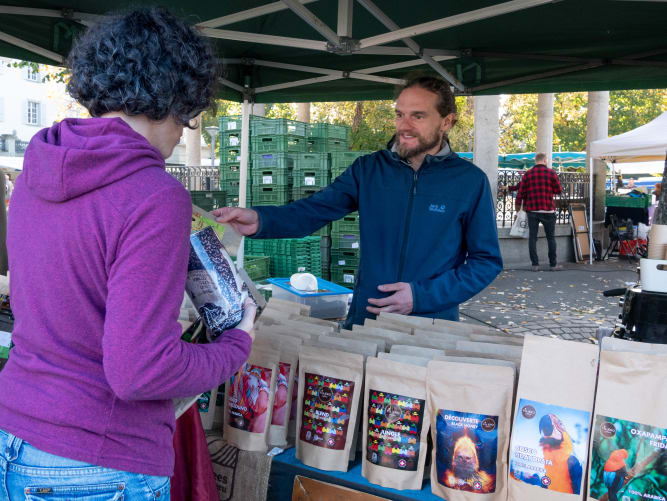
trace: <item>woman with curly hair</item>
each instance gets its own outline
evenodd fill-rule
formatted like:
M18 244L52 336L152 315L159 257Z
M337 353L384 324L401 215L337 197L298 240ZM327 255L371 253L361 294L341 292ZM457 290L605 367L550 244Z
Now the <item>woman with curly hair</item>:
M23 171L13 192L8 237L12 306L16 319L10 360L0 374L0 499L168 500L173 466L174 398L192 396L217 386L241 366L249 355L255 308L248 305L239 328L227 331L213 344L195 345L182 342L178 314L185 286L192 205L187 191L165 171L165 160L178 142L184 126L212 103L216 73L213 52L192 27L162 9L150 8L104 18L78 40L67 59L71 74L67 91L88 109L93 119L67 119L35 134L26 152Z

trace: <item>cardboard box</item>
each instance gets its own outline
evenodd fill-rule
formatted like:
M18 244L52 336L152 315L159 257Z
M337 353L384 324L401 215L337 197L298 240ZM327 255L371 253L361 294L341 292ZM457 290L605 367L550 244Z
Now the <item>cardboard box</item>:
M352 489L336 485L297 475L294 479L292 501L338 501L342 500L351 501L390 501L386 498L383 498Z

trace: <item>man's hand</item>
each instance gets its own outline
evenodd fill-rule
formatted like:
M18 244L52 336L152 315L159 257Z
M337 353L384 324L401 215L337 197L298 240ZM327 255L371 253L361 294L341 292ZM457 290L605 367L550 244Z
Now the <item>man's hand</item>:
M258 230L259 226L259 218L257 212L251 209L228 207L223 208L212 210L212 214L216 216L216 222L223 224L228 224L234 228L239 234L246 236L255 234Z
M413 297L411 287L409 283L401 282L397 283L379 285L378 288L381 292L393 292L395 293L383 299L368 298L369 303L375 306L367 306L366 310L376 315L383 311L402 314L408 314L412 312L413 308Z

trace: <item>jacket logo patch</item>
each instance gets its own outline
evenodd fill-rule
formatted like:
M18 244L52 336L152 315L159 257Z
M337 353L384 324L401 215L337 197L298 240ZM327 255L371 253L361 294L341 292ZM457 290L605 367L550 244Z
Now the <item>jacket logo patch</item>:
M429 211L434 212L441 213L445 213L445 207L446 207L443 203L442 205L436 204L430 204L429 207Z

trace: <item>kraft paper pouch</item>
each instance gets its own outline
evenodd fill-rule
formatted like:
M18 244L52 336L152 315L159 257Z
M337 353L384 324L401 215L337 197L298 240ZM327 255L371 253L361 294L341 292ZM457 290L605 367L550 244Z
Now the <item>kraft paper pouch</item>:
M305 346L299 352L299 387L297 407L297 426L296 457L309 466L324 470L347 471L354 433L357 427L357 418L363 382L363 355Z
M456 349L459 350L497 355L504 358L521 358L523 350L521 346L497 344L493 343L487 343L468 341L458 341L456 345Z
M292 396L294 389L294 383L298 362L298 354L301 344L301 339L284 336L274 336L273 339L262 338L255 340L254 346L268 347L270 349L279 351L279 362L275 388L272 416L269 437L269 445L284 447L287 443L288 427L292 405Z
M272 309L283 310L283 311L288 310L292 313L300 314L306 316L310 316L310 306L305 305L300 303L279 299L275 297L271 297L269 301Z
M277 334L301 338L303 340L308 340L319 337L317 335L302 331L298 329L285 327L279 324L276 324L268 326L263 324L255 325L256 336L260 336Z
M452 343L452 347L455 347L456 342L463 340L470 340L471 334L466 332L464 333L445 333L436 331L417 329L415 329L414 336L419 338L436 339Z
M381 312L376 319L381 322L409 327L413 329L431 329L434 323L433 318L414 316L406 315L395 313Z
M461 357L445 355L446 356L437 356L432 360L440 361L444 361L453 362L474 364L485 365L492 365L499 366L510 367L516 370L516 363L507 360L493 359L489 359L473 357Z
M502 344L521 346L523 346L524 338L519 336L503 335L489 335L475 334L473 333L469 335L469 340L475 342Z
M514 501L536 500L582 500L584 491L582 482L587 463L589 435L598 363L598 347L591 344L527 335L524 343L514 416L510 454L509 500Z
M393 353L378 353L377 358L383 360L388 360L401 363L415 365L423 367L426 367L428 363L431 359L423 357L413 356L401 354Z
M374 342L377 346L377 352L383 352L387 351L387 343L386 339L380 336L376 336L367 334L358 334L354 332L345 330L344 329L337 333L336 334L337 337L348 339L358 340Z
M377 343L371 341L367 341L356 339L341 338L339 337L323 335L312 341L324 347L330 347L337 350L353 353L358 353L364 355L364 360L368 357L375 357L377 354Z
M588 499L603 501L639 501L665 499L667 491L667 388L665 381L667 362L666 346L615 339L604 339L600 356L600 366L593 424L588 476L589 481Z
M279 327L285 329L291 330L295 330L317 336L324 334L332 334L333 332L332 328L318 325L304 323L291 320L279 320L278 322L272 325L272 327ZM260 321L260 326L263 327L264 323Z
M225 441L242 450L267 452L268 448L268 443L279 360L279 352L259 346L253 346L249 359L226 384L223 436Z
M427 368L427 394L434 454L431 464L431 489L433 494L451 501L469 501L476 500L503 501L507 500L507 455L510 434L512 403L514 388L514 371L511 367L491 366L453 362L430 361Z
M476 324L468 324L463 322L439 319L435 319L433 329L444 332L464 332L491 335L497 334L497 330L488 326Z
M408 489L421 490L427 450L427 439L429 423L429 417L426 407L426 368L373 358L368 358L366 368L362 445L363 449L362 474L370 483L401 490Z
M259 313L265 304L263 297L257 291L243 270L239 270L218 238L213 228L209 226L195 233L190 236L190 250L186 283L186 291L197 311L208 328L207 336L212 342L225 330L233 328L241 321L243 313L243 304L246 298L251 297L257 304Z
M290 320L298 321L304 323L308 323L321 326L328 327L332 328L334 332L338 332L338 323L313 317L305 316L301 315L291 314L289 317Z
M416 330L435 331L446 333L457 334L476 333L478 334L497 335L498 331L485 325L467 324L463 322L446 320L415 316L409 316L393 313L381 312L378 317L379 321L392 323L400 325L409 326Z
M366 327L373 327L411 334L413 333L414 327L406 325L401 323L397 323L389 321L379 320L380 319L375 320L368 318L366 318L363 325Z
M412 335L403 332L393 331L392 330L374 327L358 326L354 325L352 332L357 332L360 334L367 334L381 337L386 340L386 349L389 350L393 344L407 344L411 343Z
M391 353L400 354L411 356L424 357L422 358L432 359L437 356L444 356L446 351L442 350L436 349L410 345L397 345L392 345Z

